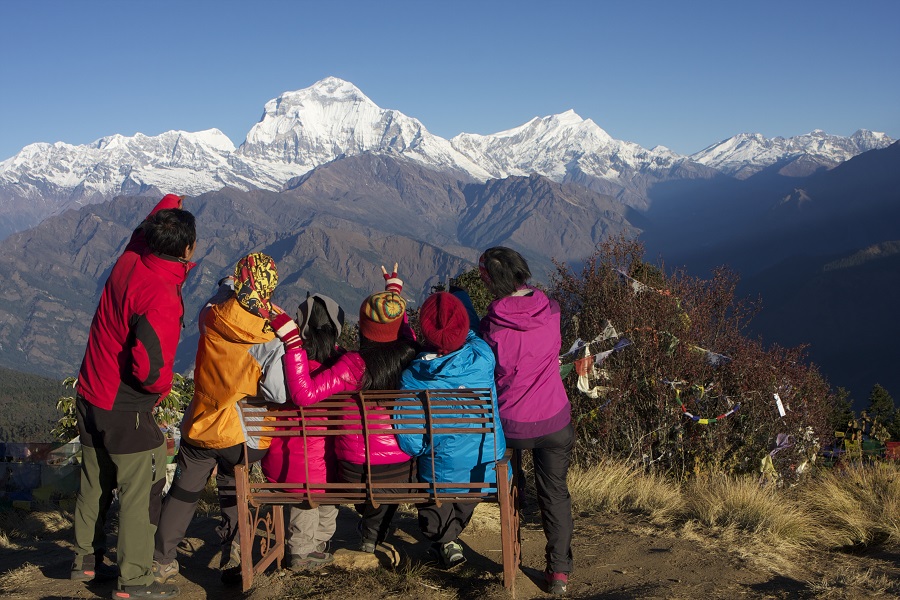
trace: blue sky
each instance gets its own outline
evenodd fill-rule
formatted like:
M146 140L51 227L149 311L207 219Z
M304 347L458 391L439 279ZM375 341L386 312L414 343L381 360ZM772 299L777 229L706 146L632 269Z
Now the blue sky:
M0 161L32 142L88 143L106 135L220 128L237 146L261 115L265 102L285 91L305 88L330 74L352 82L381 107L396 109L423 122L429 131L448 138L461 132L492 133L520 125L532 118L573 109L614 136L649 148L661 144L686 155L741 132L758 132L768 137L798 135L818 128L841 136L864 127L900 139L900 1L764 0L742 3L723 1L489 1L233 1L227 0L91 1L5 0L0 5Z

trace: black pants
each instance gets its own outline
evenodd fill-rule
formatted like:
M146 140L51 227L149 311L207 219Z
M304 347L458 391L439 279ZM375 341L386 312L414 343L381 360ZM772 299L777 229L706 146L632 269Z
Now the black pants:
M571 500L566 481L574 439L574 430L571 423L563 429L550 435L526 439L506 439L507 447L516 450L531 450L534 466L536 487L543 528L547 542L545 549L547 566L552 572L569 573L573 570L573 561L571 545L574 526Z
M445 502L438 506L433 503L426 503L417 505L419 526L424 536L431 542L441 544L456 540L469 522L477 505L475 502L451 503Z
M243 462L243 444L220 449L208 449L199 447L182 440L176 462L176 473L171 487L164 501L155 540L154 560L166 564L176 558L178 545L182 540L192 519L199 499L214 468L218 467L216 476L221 514L221 523L216 529L224 549L223 556L227 558L230 546L238 537L238 512L234 471L235 466ZM267 451L250 448L248 452L248 462L252 463L261 459Z
M360 532L363 542L380 543L386 539L389 533L392 519L398 508L399 504L381 504L376 508L369 502L354 505L357 511L361 515ZM371 466L373 483L388 484L396 484L409 483L415 479L415 460L410 460L402 463ZM338 475L340 480L351 483L364 483L367 477L365 465L361 465L344 461L338 461ZM399 485L389 487L384 485L379 485L377 491L391 493L408 493L409 489Z

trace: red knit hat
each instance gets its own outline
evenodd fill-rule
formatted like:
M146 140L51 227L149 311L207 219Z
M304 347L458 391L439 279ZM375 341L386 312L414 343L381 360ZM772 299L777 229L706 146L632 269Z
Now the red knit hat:
M406 302L400 295L390 291L386 291L372 294L363 301L359 311L359 324L360 334L368 340L378 342L388 342L396 340L405 314Z
M438 292L428 297L421 307L419 315L420 325L424 340L428 346L436 350L443 355L453 352L462 347L468 334L470 323L468 314L462 302L455 296L447 292Z

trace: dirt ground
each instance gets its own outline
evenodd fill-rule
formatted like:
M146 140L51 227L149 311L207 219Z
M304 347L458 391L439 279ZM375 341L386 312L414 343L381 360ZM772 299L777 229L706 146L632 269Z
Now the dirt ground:
M574 549L576 568L570 579L569 598L637 599L836 598L893 598L897 588L887 582L900 580L900 548L882 548L863 554L824 552L793 561L765 560L748 553L746 548L704 534L662 529L632 516L577 516ZM510 598L502 586L497 506L481 506L461 538L468 562L451 572L442 571L428 559L427 544L419 535L414 512L399 512L393 544L401 564L379 574L363 574L334 565L309 574L269 571L244 595L239 588L224 587L217 574L218 556L213 517L197 517L180 549L181 574L175 579L185 600L215 599L324 598L363 600L379 598ZM74 582L67 579L71 556L71 528L62 523L55 531L29 539L14 538L8 546L0 548L0 597L18 600L53 600L110 597L115 582L93 583ZM546 598L541 585L544 539L534 510L525 512L522 536L522 564L516 578L516 599ZM333 549L351 548L355 540L355 513L348 507L342 507ZM352 551L340 550L341 564ZM872 586L859 581L876 581ZM386 563L389 557L379 552Z

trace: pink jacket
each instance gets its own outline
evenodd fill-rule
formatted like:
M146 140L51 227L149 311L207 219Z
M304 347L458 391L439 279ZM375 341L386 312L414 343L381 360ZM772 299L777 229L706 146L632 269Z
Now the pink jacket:
M305 350L301 348L287 350L283 359L287 387L291 401L300 406L309 406L338 393L359 391L365 370L365 364L358 352L348 352L340 357L336 363L329 368L311 372ZM369 435L371 464L394 464L409 461L411 457L400 450L395 436L390 433ZM360 434L336 435L335 449L337 458L354 464L363 464L365 459L365 449L364 436ZM348 401L347 411L344 418L350 420L359 420L361 417L358 403ZM359 425L346 425L345 429L361 429ZM383 429L392 431L389 421L384 424Z
M261 461L262 471L270 482L281 483L312 483L327 482L334 467L334 438L330 436L308 436L305 441L300 437L276 437L271 438L271 443L268 451ZM309 366L313 374L321 370L322 365L315 361L310 361ZM310 420L314 420L313 409L308 414ZM289 489L288 492L302 492L302 489ZM324 428L309 427L308 430ZM299 421L299 417L289 419ZM323 491L314 489L314 493Z

